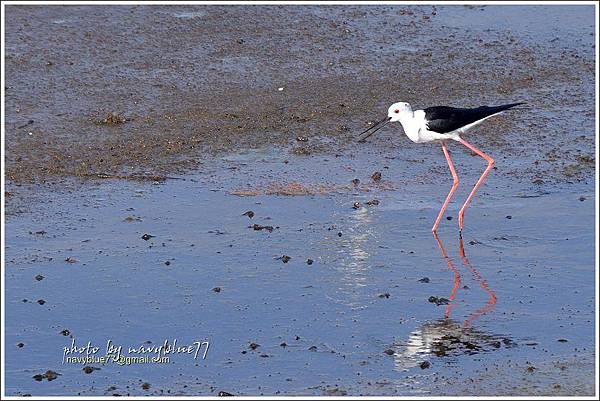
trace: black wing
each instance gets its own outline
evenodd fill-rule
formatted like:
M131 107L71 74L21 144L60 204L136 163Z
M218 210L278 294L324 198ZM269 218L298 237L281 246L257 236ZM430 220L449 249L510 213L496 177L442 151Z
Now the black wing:
M439 133L447 133L458 129L492 115L525 103L513 103L499 106L483 106L476 108L459 108L444 106L437 106L424 109L425 115L426 123L429 130Z

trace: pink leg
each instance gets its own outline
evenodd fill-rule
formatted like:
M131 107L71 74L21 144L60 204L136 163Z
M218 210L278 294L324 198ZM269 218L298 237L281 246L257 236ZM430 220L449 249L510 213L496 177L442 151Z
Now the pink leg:
M462 144L483 158L489 163L487 167L475 185L473 189L462 207L459 212L459 226L461 232L463 228L463 224L464 214L465 210L477 190L491 170L493 168L495 161L490 157L464 140L462 139L458 139Z
M453 195L459 183L459 180L445 143L446 142L441 142L441 145L453 178L453 184L440 211L432 229L432 232L435 233L438 227L440 221Z

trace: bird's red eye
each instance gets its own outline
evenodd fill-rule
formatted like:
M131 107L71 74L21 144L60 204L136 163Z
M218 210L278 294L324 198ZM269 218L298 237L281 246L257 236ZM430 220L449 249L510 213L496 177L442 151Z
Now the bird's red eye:
M396 113L400 113L398 112L401 110L397 109L393 111Z

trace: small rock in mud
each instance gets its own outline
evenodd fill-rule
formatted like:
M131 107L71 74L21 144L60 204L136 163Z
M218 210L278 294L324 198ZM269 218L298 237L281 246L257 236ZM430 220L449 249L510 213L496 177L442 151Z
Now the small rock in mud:
M304 156L306 155L310 155L311 153L309 149L305 147L298 147L293 149L293 154L298 155Z
M141 238L146 241L147 241L152 238L156 236L154 236L146 233L144 234L143 234Z
M279 260L280 260L284 263L288 263L290 259L292 258L286 255L283 255L274 259Z
M313 346L310 347L309 346L308 351L315 352L317 351L317 347L313 345Z
M357 178L356 178L351 181L353 185L358 186L360 184L360 180Z
M296 139L298 142L307 142L308 140L308 138L303 136L297 136Z
M77 261L77 259L71 257L67 257L66 259L65 257L65 261L69 263L76 263Z
M147 390L150 389L151 386L150 383L145 382L145 383L142 384L141 387L143 390Z
M576 159L579 163L594 165L595 163L595 159L593 156L583 155L578 155L577 154Z
M377 171L376 172L372 174L371 179L376 182L380 181L382 177L382 176L381 172Z
M41 305L43 305L47 302L46 301L42 299L38 299L40 300L37 300L37 303Z
M34 276L35 280L40 281L44 279L45 277L42 275L39 274L35 276L35 278Z
M249 344L249 348L253 350L256 350L260 345L256 343L253 342Z
M41 380L46 379L49 381L55 380L60 374L56 372L51 370L47 370L44 374L38 374L33 376L33 379L37 381L43 381Z
M355 202L353 205L353 209L357 210L361 208L361 206L360 202Z
M220 293L221 292L221 288L219 287L216 287L212 288L212 291L216 293Z
M279 345L284 348L287 347L287 344L284 342Z
M563 338L559 339L556 341L564 343L568 342L568 340L566 339L561 339Z
M45 378L44 375L40 374L37 374L33 376L33 379L37 381L41 381Z
M532 179L531 183L538 185L544 184L544 181L543 180L539 178Z
M64 336L69 336L71 334L70 330L66 329L64 329L59 333L62 334Z
M377 296L380 298L386 298L386 299L390 297L390 294L388 293L383 293Z
M309 258L309 260L308 258L306 262L308 265L312 265L313 264L313 260Z
M252 210L249 210L247 211L241 215L245 216L248 216L249 218L253 218L255 214Z
M507 219L512 219L512 216L511 215L507 215L506 218Z
M451 302L447 299L442 297L440 298L434 296L430 296L428 300L431 303L435 303L437 306L442 305L446 305L450 303Z
M587 199L585 196L580 196L579 199L579 201L583 202L584 201Z
M380 204L380 201L377 199L372 199L374 200L367 201L365 204L369 206L376 206Z
M274 228L273 226L264 226L259 224L255 224L252 226L255 231L267 230L267 231L271 232L275 229Z
M534 366L530 366L526 368L527 372L532 373L534 372L536 368Z
M168 266L172 263L171 262L167 260L168 261L166 261L163 263Z
M86 366L81 369L87 374L91 374L91 373L96 370L100 370L100 368L90 366Z
M338 237L342 237L342 232L338 232L337 236L338 234Z
M233 394L223 391L221 391L216 395L220 397L233 396Z
M454 218L452 216L448 216L445 218L449 221L450 221Z
M137 216L128 216L122 221L127 222L138 222L142 221L141 217Z
M391 349L387 349L383 352L386 354L390 356L394 355L395 354L394 350Z
M20 342L15 345L19 348L22 348L24 345L24 343Z
M426 369L430 367L430 362L426 361L423 362L419 365L421 369Z
M95 123L99 125L113 125L122 124L126 122L127 120L126 118L120 115L114 113L110 113L103 119L99 120L95 120Z
M430 281L431 280L427 277L425 277L417 281L424 283L429 283Z

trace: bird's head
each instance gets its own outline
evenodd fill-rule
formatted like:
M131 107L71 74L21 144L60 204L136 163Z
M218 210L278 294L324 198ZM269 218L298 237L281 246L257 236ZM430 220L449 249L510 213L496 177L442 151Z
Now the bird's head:
M388 110L388 117L392 122L396 121L400 121L404 117L412 115L413 111L409 103L403 102L398 102L391 105Z
M385 126L387 123L392 122L400 121L408 117L412 116L413 112L411 107L409 103L403 102L398 102L391 105L388 110L388 115L384 119L379 121L375 123L370 127L361 133L359 136L358 142L365 142L365 140L377 131Z

